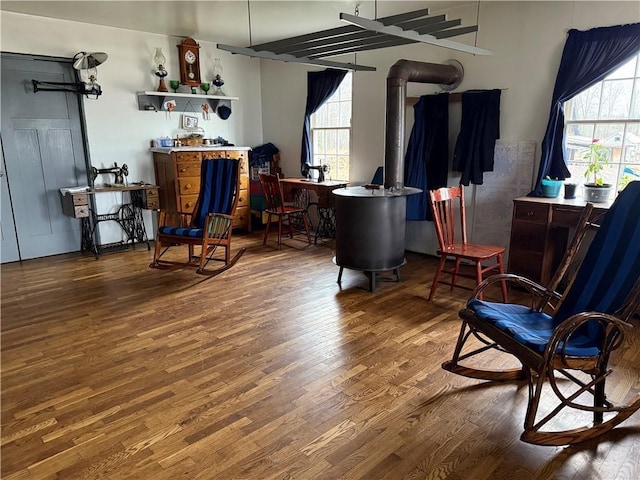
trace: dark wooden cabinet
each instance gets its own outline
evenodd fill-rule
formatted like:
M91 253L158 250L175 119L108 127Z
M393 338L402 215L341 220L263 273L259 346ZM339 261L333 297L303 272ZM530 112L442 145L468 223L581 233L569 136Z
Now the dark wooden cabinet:
M508 272L524 276L543 285L547 284L555 272L564 254L582 212L585 202L580 199L571 200L525 197L514 199L508 266ZM609 207L609 203L595 204L591 219L595 221L605 213Z
M160 188L159 208L173 211L192 212L198 197L200 186L200 169L202 160L206 158L239 158L241 162L241 168L240 189L237 208L234 217L233 227L250 231L251 225L249 202L248 148L238 147L228 147L224 148L214 147L205 147L184 149L179 148L153 148L154 167L157 184Z

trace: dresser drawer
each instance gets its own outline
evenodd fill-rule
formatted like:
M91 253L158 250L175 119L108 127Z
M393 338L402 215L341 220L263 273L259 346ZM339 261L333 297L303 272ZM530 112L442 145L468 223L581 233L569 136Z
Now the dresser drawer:
M520 220L520 221L546 225L548 220L549 205L524 202L515 202L514 209L514 220Z
M510 249L516 249L524 251L539 252L541 253L544 250L547 230L546 224L541 224L529 223L525 221L514 221L512 227L511 234Z
M176 153L176 160L178 163L189 162L201 162L202 158L202 152L194 152L190 151L188 152L182 152Z
M200 177L180 177L178 180L179 191L181 195L199 194L200 186Z
M238 200L237 207L238 209L244 206L249 206L249 195L247 189L243 189L238 192Z
M554 205L552 208L552 217L551 224L555 226L560 226L575 227L579 220L582 213L582 209L565 206L558 206Z
M182 162L177 165L177 169L178 177L200 177L201 169L201 163L186 162Z
M249 186L249 177L246 175L241 175L240 178L240 189L243 190L248 190Z
M197 201L198 195L182 195L179 200L180 206L180 212L188 213L192 213L195 207Z
M241 208L239 204L234 214L232 226L235 228L240 228L247 229L247 223L249 220L250 210L248 205Z
M203 158L205 159L209 159L226 158L226 152L222 150L216 150L214 151L209 151L203 152Z

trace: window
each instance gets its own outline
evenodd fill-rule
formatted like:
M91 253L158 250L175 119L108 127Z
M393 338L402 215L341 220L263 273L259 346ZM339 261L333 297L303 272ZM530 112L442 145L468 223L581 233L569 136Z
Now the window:
M565 114L565 141L567 164L574 181L588 183L593 181L584 177L587 161L585 157L590 151L590 145L594 139L609 151L609 163L601 173L604 183L613 184L618 192L632 180L640 180L640 53L621 66L602 81L577 95L564 104Z
M350 71L345 76L338 89L311 117L311 137L313 165L329 165L330 170L326 177L345 181L349 181L349 170L351 135L352 93L352 72Z

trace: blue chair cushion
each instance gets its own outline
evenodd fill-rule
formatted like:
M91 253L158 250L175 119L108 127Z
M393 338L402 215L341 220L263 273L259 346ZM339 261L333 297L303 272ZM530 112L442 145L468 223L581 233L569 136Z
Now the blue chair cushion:
M518 342L539 353L543 353L554 331L555 326L553 318L545 313L535 311L528 307L520 305L495 303L480 300L473 298L467 303L467 307L475 313L477 317L492 324L513 338ZM596 356L599 352L597 339L589 335L587 330L583 329L575 333L571 338L565 351L567 355L576 356ZM559 348L563 348L561 343Z
M180 227L170 226L159 226L159 232L164 235L178 236L192 238L203 238L204 229L200 228Z

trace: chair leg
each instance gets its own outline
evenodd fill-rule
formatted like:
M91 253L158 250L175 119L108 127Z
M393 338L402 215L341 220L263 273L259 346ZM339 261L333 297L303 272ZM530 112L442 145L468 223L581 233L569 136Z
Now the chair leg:
M282 245L282 227L284 219L284 215L279 215L278 218L278 249L281 249Z
M438 266L433 278L430 293L428 300L430 301L434 297L437 287L439 281L445 264L446 259L446 255L442 255Z
M159 259L161 255L162 247L162 242L158 239L160 238L156 238L153 261L152 265L157 265Z
M476 286L480 284L483 280L482 267L482 265L480 261L476 261ZM483 300L483 296L481 292L478 296L478 300Z
M308 241L309 245L310 244L312 243L309 226L306 214L303 213L302 216L304 226ZM317 235L316 237L316 244L317 242Z
M461 259L457 256L455 259L454 269L453 271L450 290L453 291L453 290L457 283Z
M271 224L272 219L272 215L270 212L268 215L267 223L264 234L263 241L263 245L266 245L267 240L269 231Z
M339 270L339 274L337 280L337 284L341 285L341 280L343 272L344 267L341 266Z
M501 287L503 299L503 302L506 303L508 302L508 298L507 300L508 294L507 285L505 280L501 280ZM504 274L504 270L503 259L502 253L497 256L498 268L500 274Z

